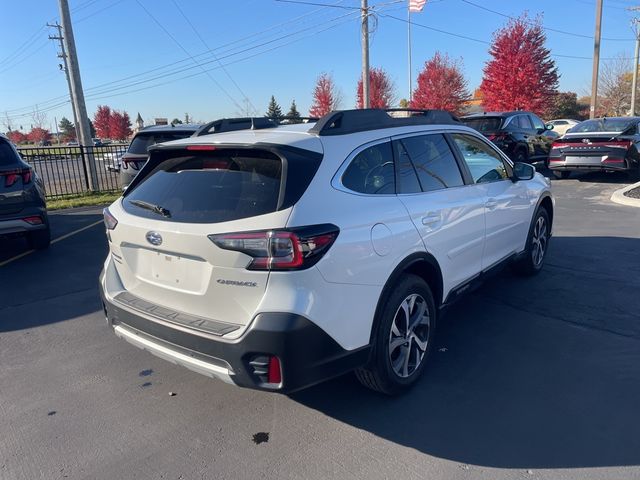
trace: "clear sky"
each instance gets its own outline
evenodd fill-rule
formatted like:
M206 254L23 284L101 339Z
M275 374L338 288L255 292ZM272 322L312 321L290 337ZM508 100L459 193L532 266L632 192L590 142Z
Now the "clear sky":
M267 0L70 0L82 77L90 118L101 103L129 113L133 120L139 111L147 122L155 117L183 118L186 111L199 122L241 114L247 105L262 116L273 93L285 112L294 98L301 112L307 115L316 76L323 71L331 73L343 95L342 108L354 107L355 91L361 65L358 10L359 0L305 0L314 3L334 4L340 7L324 7ZM479 86L492 33L508 20L505 16L517 16L528 10L530 16L542 15L549 45L561 73L560 89L585 94L589 93L592 63L595 0L429 0L423 12L412 15L412 21L431 28L413 26L413 75L436 50L461 59L470 90ZM44 25L58 19L57 0L2 0L2 26L0 33L0 125L8 113L14 128L29 129L34 106L48 115L48 124L53 125L54 117L72 117L65 77L58 67L57 44L46 37L56 31ZM407 61L407 1L369 0L377 13L372 24L371 65L385 68L394 80L398 99L408 96ZM630 22L632 14L625 9L637 3L630 0L604 0L602 58L610 58L619 54L632 58L634 45Z

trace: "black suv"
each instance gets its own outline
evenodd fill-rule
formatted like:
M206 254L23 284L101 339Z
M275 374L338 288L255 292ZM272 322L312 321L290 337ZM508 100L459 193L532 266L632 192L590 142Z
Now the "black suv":
M0 135L0 236L26 235L32 249L42 249L48 247L50 243L50 234L49 223L46 210L45 193L43 185L40 179L29 165L23 161L15 148L5 136Z
M536 115L530 112L522 111L514 111L510 112L495 112L466 116L461 119L466 125L480 132L502 150L515 162L524 162L545 165L554 139L546 135L547 130L551 130L553 126L547 125Z

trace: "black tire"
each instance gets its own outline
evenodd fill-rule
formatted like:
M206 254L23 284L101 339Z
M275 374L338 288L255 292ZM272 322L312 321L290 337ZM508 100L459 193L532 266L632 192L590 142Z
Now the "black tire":
M527 239L526 247L521 258L514 263L514 271L520 275L529 276L538 274L541 270L544 264L549 245L551 226L546 208L540 207L534 216ZM540 232L539 222L543 221L544 233ZM542 255L540 258L537 248L542 248ZM536 240L536 237L541 238L541 240Z
M29 233L28 238L29 248L37 250L41 250L45 249L49 247L51 242L50 231L49 225L47 223L46 229L37 230Z
M399 394L416 383L422 374L434 345L437 313L432 293L427 283L420 277L413 275L406 275L393 286L374 323L376 330L374 335L372 356L368 365L355 371L358 379L366 388L389 395ZM415 298L412 309L408 308L409 312L417 315L413 322L416 327L405 332L396 326L402 324L402 318L406 319L402 305L410 306L409 298ZM423 306L428 318L420 314ZM397 344L390 354L391 343ZM400 368L401 372L396 372L395 368ZM426 345L424 350L419 346ZM403 362L404 357L407 361Z
M553 173L557 179L567 179L570 177L571 173L571 171L553 171Z

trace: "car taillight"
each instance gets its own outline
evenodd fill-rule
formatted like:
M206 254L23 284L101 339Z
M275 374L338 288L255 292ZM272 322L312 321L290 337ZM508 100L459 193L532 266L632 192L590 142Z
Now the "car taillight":
M503 133L501 134L491 134L487 136L488 139L493 142L499 141L503 141L507 139L508 135Z
M339 229L334 225L326 224L283 230L268 230L256 232L220 234L209 235L209 239L220 248L227 250L237 251L253 257L246 269L253 270L299 270L307 268L317 263L333 244L339 233Z
M1 175L5 177L5 187L10 187L17 182L18 178L22 178L22 181L25 185L31 182L32 176L31 169L21 169L19 170L15 170L4 173Z
M122 158L122 163L121 161L122 169L126 170L130 167L134 170L138 171L145 162L145 160L137 160Z
M23 222L24 221L32 225L39 225L43 224L42 218L39 216L31 216L23 218Z
M103 210L104 222L107 230L114 230L116 227L118 223L117 219L112 215L108 209L109 208L104 208Z
M626 161L622 158L607 158L602 161L603 164L621 164L625 162Z

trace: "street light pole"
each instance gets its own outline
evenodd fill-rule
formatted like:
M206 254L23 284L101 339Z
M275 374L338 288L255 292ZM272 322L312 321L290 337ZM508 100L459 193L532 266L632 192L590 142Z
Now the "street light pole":
M638 67L640 51L640 31L639 26L640 20L637 18L633 18L631 22L636 42L635 43L634 63L633 70L633 74L631 98L631 102L630 115L635 117L636 113L636 103L637 89L638 71ZM636 11L640 10L640 7L634 7L627 9L631 11Z

